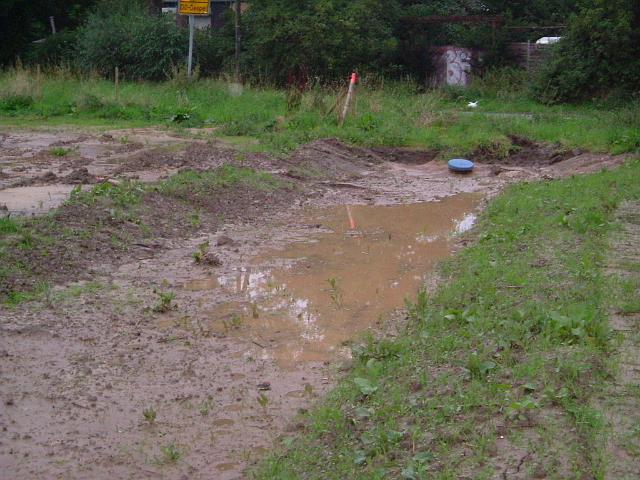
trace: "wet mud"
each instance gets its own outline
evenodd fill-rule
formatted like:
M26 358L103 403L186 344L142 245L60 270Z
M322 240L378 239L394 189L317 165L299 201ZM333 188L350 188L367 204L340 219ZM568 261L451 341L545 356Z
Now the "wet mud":
M84 167L93 179L135 178L150 182L184 168L207 169L230 163L268 171L296 186L283 197L257 197L250 190L206 206L201 226L187 228L190 209L167 204L158 196L148 215L171 212L175 218L151 221L154 236L131 244L128 252L109 250L112 234L123 228L135 240L135 226L110 223L108 212L63 210L69 219L82 223L102 214L100 233L81 249L69 246L74 265L81 265L86 276L64 266L65 251L54 252L41 270L62 270L52 291L39 301L0 309L0 470L10 478L236 479L274 443L297 432L296 415L311 407L337 381L341 365L349 365L350 343L367 329L383 333L406 297L413 297L437 262L450 255L486 200L511 183L557 177L618 166L625 158L582 153L557 162L505 163L479 162L473 175L453 175L427 151L400 149L363 149L346 146L335 140L314 141L285 159L259 154L243 154L216 142L145 129L106 133L50 132L6 132L0 150L0 201L11 215L41 213L61 202L72 185L32 185L16 190L15 183L53 173L58 179ZM194 262L193 253L207 241L218 266ZM163 312L157 308L162 291L175 294ZM72 150L62 158L50 155L53 144Z

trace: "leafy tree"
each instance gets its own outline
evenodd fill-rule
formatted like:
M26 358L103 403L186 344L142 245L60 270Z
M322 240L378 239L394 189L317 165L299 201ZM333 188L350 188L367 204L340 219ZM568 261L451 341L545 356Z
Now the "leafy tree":
M144 2L126 0L103 1L91 12L79 33L77 48L78 66L89 71L94 70L105 76L112 76L116 65L128 79L164 80L174 64L182 63L186 55L187 42L185 32L178 28L171 17L150 15Z
M567 35L558 43L552 59L541 72L534 86L534 92L540 100L549 103L580 100L597 94L616 90L640 92L640 2L632 0L583 0L579 14L572 17Z
M355 68L383 70L389 62L397 46L394 30L397 24L400 12L399 3L395 0L254 0L242 21L245 27L246 47L245 62L250 70L272 79L281 84L294 79L298 80L313 76L329 79L345 77Z
M87 10L94 4L96 0L3 0L0 10L0 65L12 63L18 55L22 55L33 41L44 38L51 35L49 20L50 15L54 17L58 31L75 28L81 23Z

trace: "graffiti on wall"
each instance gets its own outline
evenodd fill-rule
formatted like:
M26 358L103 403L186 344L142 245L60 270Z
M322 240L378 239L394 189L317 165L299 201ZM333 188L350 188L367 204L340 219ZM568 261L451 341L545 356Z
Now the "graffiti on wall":
M473 51L470 49L452 46L433 48L432 53L435 67L436 67L433 83L436 86L443 85L466 86L469 84L473 57Z

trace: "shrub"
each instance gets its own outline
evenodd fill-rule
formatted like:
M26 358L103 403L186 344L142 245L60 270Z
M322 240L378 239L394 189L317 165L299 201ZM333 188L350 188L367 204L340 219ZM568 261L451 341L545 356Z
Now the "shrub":
M254 0L244 18L247 52L245 60L250 71L281 84L295 82L305 82L310 77L318 76L324 79L346 78L351 69L377 69L386 66L398 45L393 33L400 10L397 0L327 0L292 2L285 0Z
M630 91L640 91L640 4L631 0L597 0L588 2L584 0L579 13L571 19L569 31L556 47L551 60L540 73L533 87L534 96L546 103L556 103L566 101L577 101L597 94L619 89Z
M78 33L76 30L67 30L45 38L41 42L32 44L25 56L25 63L33 65L37 64L46 66L65 65L69 65L74 63Z
M163 15L157 16L149 15L142 2L120 0L113 2L102 1L89 16L86 23L80 30L78 41L78 52L79 66L86 71L95 71L104 76L112 76L116 65L128 79L160 80L166 78L173 64L184 61L187 47L186 34L176 26L172 18Z

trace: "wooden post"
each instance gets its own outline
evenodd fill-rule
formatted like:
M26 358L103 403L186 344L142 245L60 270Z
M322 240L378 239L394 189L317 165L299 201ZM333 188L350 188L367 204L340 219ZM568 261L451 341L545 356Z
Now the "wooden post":
M115 70L115 97L116 101L119 101L119 69L116 65Z
M358 77L356 73L352 73L348 91L345 102L339 121L339 125L342 126L348 113L349 107L353 97L355 94L355 88L358 81Z

